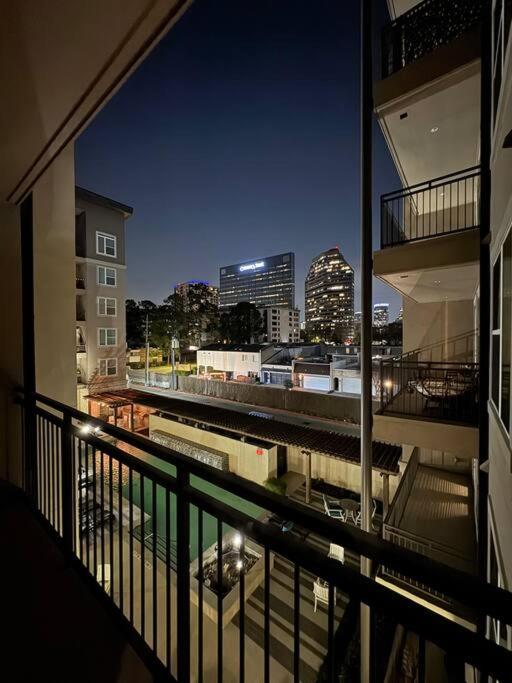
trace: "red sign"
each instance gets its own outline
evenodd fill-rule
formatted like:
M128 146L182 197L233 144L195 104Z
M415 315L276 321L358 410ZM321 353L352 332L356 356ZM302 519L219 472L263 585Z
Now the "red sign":
M264 452L263 449L259 448L256 449L256 454L259 455L263 455Z

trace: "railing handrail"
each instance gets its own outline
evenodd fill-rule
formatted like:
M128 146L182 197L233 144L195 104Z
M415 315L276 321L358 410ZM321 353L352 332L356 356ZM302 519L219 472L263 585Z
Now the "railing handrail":
M479 363L472 361L442 361L444 360L434 361L407 360L407 358L397 357L399 358L384 359L380 359L380 363L384 365L391 365L389 364L401 365L405 367L414 367L423 366L427 367L434 366L443 367L448 366L448 368L455 367L474 369L479 369Z
M413 480L418 468L419 462L418 449L416 446L412 452L408 462L402 475L396 491L382 526L390 526L390 522L391 516L395 514L397 506L403 503L402 498L406 498L409 496L412 486Z
M397 360L404 359L411 355L423 353L437 347L445 346L464 339L477 338L478 333L478 329L475 328L467 332L460 333L446 339L431 343L422 347L417 347L398 355L384 360Z
M451 546L420 535L401 528L392 524L384 523L383 528L386 532L395 534L423 546L427 549L430 549L461 560L469 564L473 563L467 556L456 550Z
M417 193L422 188L427 189L431 189L438 184L448 184L452 182L458 182L467 178L476 177L481 175L481 168L479 164L460 171L454 172L431 179L393 191L381 195L381 203L385 203L387 200L405 197ZM449 180L447 182L440 182Z
M512 594L473 576L442 564L412 551L398 548L393 544L361 530L351 524L341 524L336 520L290 499L277 495L250 481L231 473L223 472L156 443L138 434L127 431L36 392L33 398L68 417L97 426L105 433L175 466L219 486L264 508L281 515L340 545L352 549L357 553L410 576L452 596L459 601L468 603L476 609L506 622L512 612ZM177 486L175 478L143 461L90 434L79 436L84 441L95 444L105 452L147 474L170 488ZM53 420L60 419L44 411Z

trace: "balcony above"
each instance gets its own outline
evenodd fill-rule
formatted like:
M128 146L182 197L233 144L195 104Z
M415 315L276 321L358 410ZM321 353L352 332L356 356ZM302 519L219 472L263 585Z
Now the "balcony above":
M382 35L382 78L384 79L440 48L463 36L480 24L483 0L462 0L450 2L443 0L425 0L415 5L384 28Z
M424 182L381 196L381 250L374 255L374 271L376 275L403 294L420 303L467 300L473 297L478 282L479 240L479 204L480 170L478 166Z

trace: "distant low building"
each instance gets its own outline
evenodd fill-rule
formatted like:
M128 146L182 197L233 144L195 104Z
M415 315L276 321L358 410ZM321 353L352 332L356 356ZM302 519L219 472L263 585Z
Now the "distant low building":
M263 341L267 342L288 343L300 342L300 310L284 307L276 307L274 308L261 308L259 311L262 317L264 326Z
M201 348L197 352L197 375L209 378L244 381L260 380L262 364L275 353L274 345L256 344L211 344Z
M127 352L127 364L131 366L145 365L146 361L146 347L142 347L137 349L129 349ZM157 366L163 364L163 353L161 349L151 347L149 350L149 362L150 366Z

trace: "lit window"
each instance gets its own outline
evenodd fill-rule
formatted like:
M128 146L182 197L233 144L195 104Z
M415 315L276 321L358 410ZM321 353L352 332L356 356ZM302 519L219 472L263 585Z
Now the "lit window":
M117 316L117 299L113 298L101 297L97 297L97 312L99 316Z
M117 346L117 328L98 328L98 346Z
M117 286L117 272L115 268L113 268L102 266L97 266L97 281L99 285L113 286Z
M100 376L113 376L117 375L117 358L109 358L107 359L100 359L99 364L99 372Z
M115 236L106 233L100 232L96 232L96 251L98 255L108 256L115 258L117 254L117 240Z

